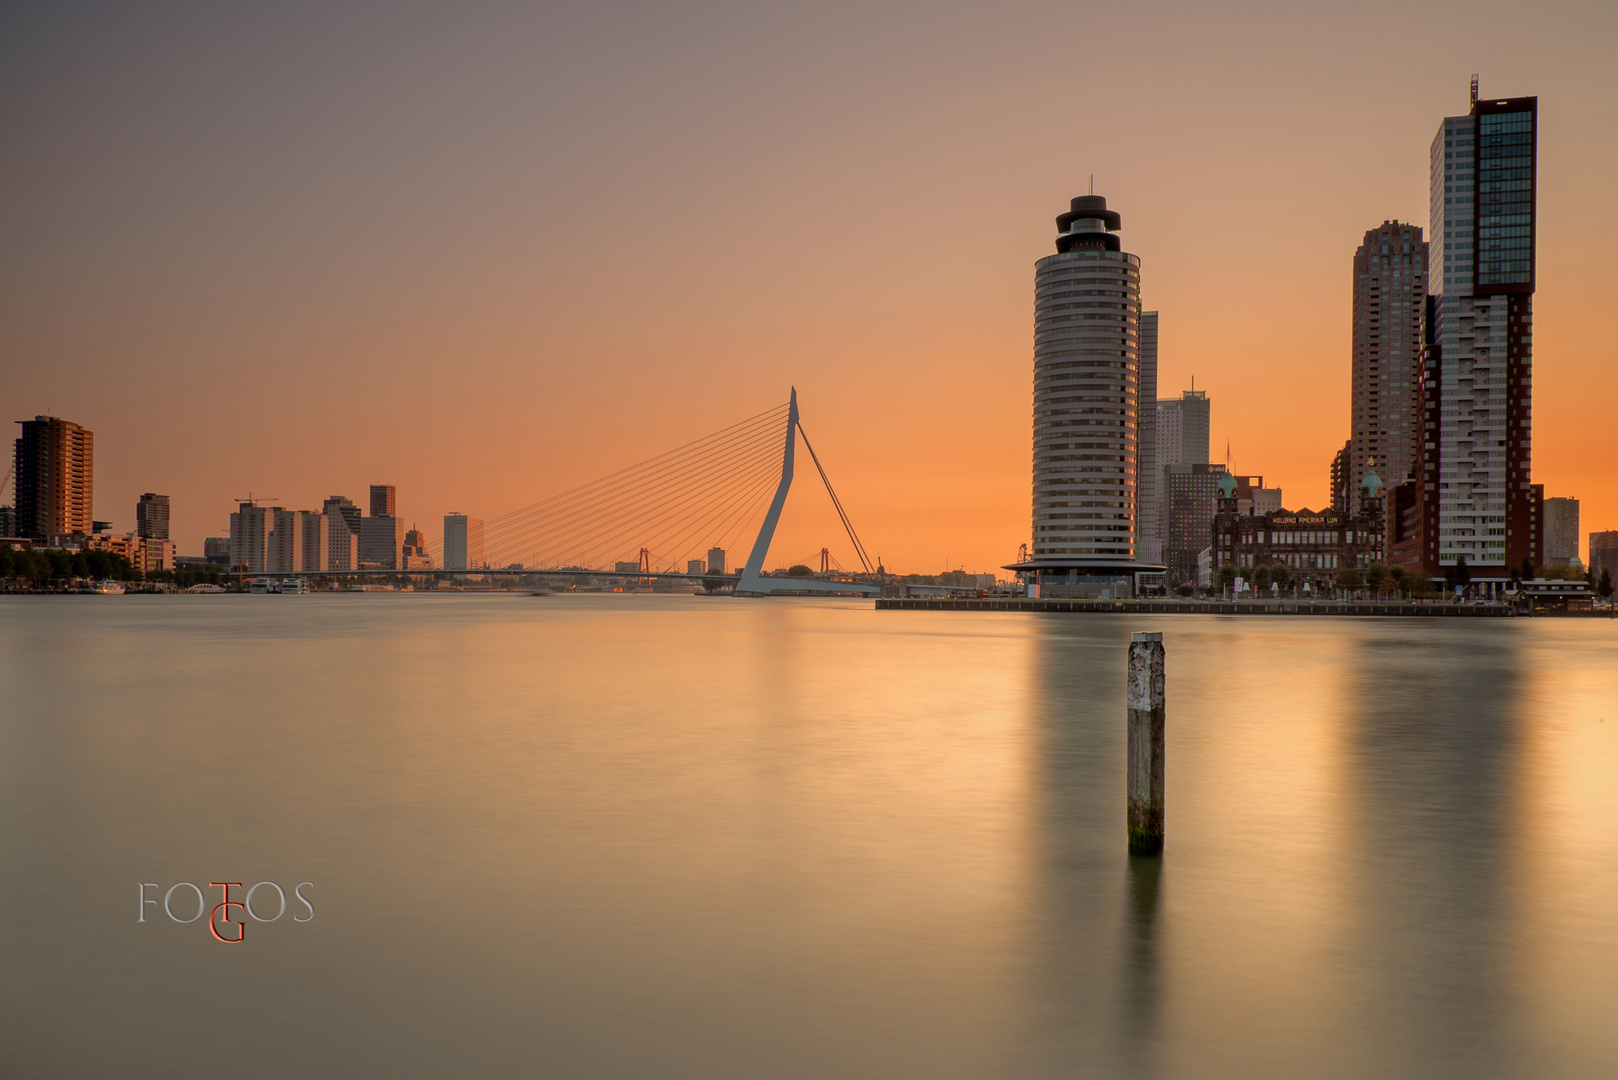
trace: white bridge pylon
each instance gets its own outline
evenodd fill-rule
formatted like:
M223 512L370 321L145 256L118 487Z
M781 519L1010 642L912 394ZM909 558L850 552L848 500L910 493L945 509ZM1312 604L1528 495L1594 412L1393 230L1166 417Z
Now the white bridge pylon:
M750 555L734 590L736 596L763 596L791 593L848 593L876 594L880 592L880 585L867 582L828 581L804 578L762 577L763 566L794 476L795 446L797 437L801 432L795 386L790 397L780 480ZM804 441L856 551L867 571L871 570L863 548L805 434Z

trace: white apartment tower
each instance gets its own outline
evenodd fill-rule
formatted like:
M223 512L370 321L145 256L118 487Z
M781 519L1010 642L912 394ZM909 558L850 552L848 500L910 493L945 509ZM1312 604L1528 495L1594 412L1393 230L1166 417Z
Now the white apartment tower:
M444 517L443 568L447 570L474 570L484 568L484 535L482 519L452 512Z
M299 511L299 524L302 534L301 546L302 552L302 561L298 569L304 572L321 572L328 569L330 550L330 524L325 514L311 511Z
M360 569L360 540L362 525L362 516L358 507L346 497L333 495L324 501L322 513L327 519L327 548L326 569L332 571L350 571Z
M260 507L250 500L239 503L238 511L230 515L230 566L232 571L244 571L248 573L262 573L268 569L269 540L273 527L273 514L281 508Z
M1089 195L1072 199L1070 211L1057 217L1056 253L1037 260L1035 283L1032 548L1028 561L1015 566L1041 595L1131 596L1139 571L1161 570L1161 566L1140 562L1136 534L1141 460L1138 417L1142 397L1140 259L1121 250L1119 213L1108 210L1104 197Z
M271 530L267 546L266 569L271 572L284 573L296 573L303 568L304 554L303 549L304 533L300 519L300 511L275 508L271 512Z

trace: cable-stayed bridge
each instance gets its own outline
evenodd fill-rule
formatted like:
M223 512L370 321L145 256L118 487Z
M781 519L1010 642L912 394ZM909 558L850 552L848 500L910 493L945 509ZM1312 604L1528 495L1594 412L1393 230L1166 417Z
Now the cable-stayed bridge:
M482 523L482 557L478 566L446 566L444 550L434 552L435 569L345 571L341 573L443 573L515 574L570 578L632 577L649 580L700 580L713 575L688 572L689 563L705 559L712 547L732 551L753 538L741 575L732 578L736 595L783 593L878 593L881 579L802 427L794 388L787 402L644 461ZM765 576L764 564L794 476L796 443L801 438L843 526L862 570L813 578Z

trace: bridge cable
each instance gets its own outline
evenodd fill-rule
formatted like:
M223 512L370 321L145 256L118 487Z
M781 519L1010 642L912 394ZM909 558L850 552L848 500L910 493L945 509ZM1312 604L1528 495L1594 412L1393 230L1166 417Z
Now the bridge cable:
M868 574L875 572L865 550L857 536L851 522L833 488L826 473L816 455L800 421L798 425L798 431L803 437L806 446L846 530L857 555Z

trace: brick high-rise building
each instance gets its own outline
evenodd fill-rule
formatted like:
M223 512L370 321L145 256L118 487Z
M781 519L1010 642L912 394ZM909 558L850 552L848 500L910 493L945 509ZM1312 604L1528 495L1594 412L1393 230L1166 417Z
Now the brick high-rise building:
M1421 400L1418 376L1421 359L1421 331L1427 291L1428 247L1418 226L1391 220L1367 231L1353 258L1352 400L1348 501L1373 468L1386 483L1397 484L1413 473L1421 433ZM1340 494L1335 485L1332 493L1335 506Z
M369 487L370 516L396 516L397 512L396 497L396 487L392 485L378 485L374 484Z
M31 421L20 421L23 433L15 442L16 531L18 535L48 542L53 537L76 533L93 534L94 433L75 423L42 414Z
M1424 359L1421 371L1423 437L1415 495L1422 504L1411 517L1419 529L1420 569L1435 577L1464 559L1473 582L1497 583L1525 562L1542 564L1540 511L1531 475L1532 301L1535 285L1537 98L1478 99L1475 82L1470 114L1444 118L1430 148L1429 295L1424 323Z

